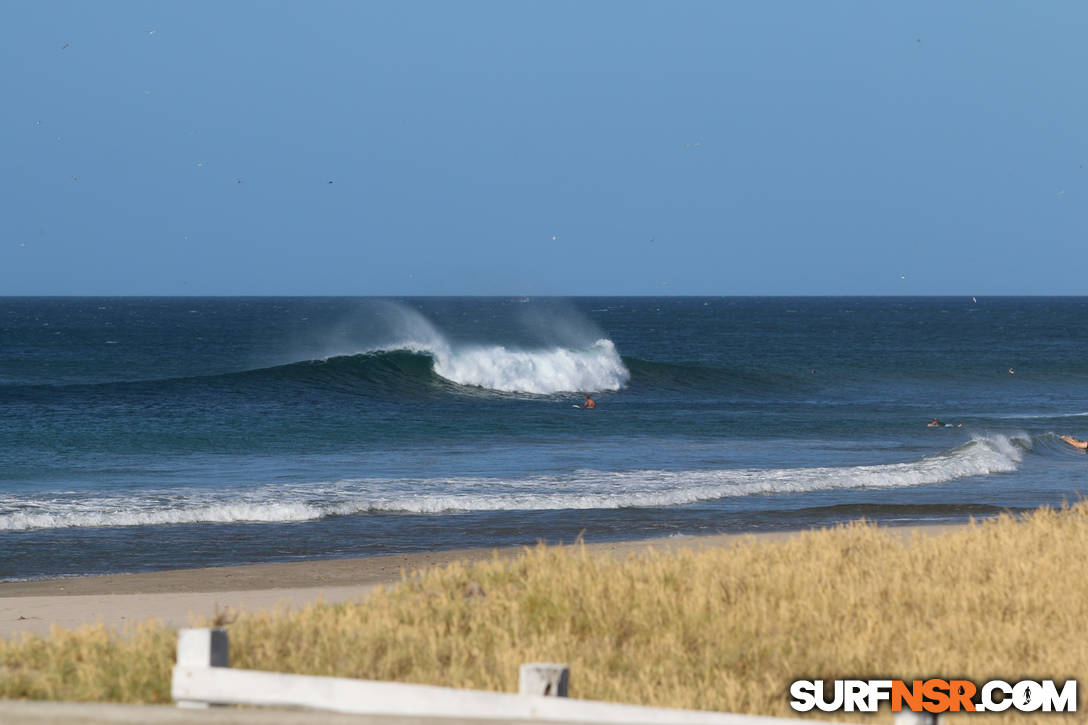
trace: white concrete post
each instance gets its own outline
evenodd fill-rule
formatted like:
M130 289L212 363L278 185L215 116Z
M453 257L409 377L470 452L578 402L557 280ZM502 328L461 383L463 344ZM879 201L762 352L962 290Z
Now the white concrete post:
M570 669L567 665L547 663L528 663L520 665L519 678L519 694L524 695L552 696L557 697L568 697Z
M209 668L214 667L229 667L229 642L227 632L224 628L186 628L178 630L177 665L181 666ZM178 706L185 708L207 708L209 704L205 702L178 700Z
M925 712L916 712L909 710L902 710L894 716L894 725L937 725L941 722L937 714Z

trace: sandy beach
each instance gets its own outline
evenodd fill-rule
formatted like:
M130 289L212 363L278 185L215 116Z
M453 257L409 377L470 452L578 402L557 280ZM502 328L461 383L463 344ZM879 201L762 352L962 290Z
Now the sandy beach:
M281 606L300 607L319 600L330 603L362 598L381 585L395 583L405 572L445 565L457 561L469 562L496 557L520 556L523 547L500 549L474 549L349 559L309 561L96 576L21 582L0 583L0 636L11 637L21 632L47 634L52 625L70 628L100 622L115 628L154 618L170 626L187 626L194 618L211 617L231 609L268 610ZM622 558L650 550L662 551L727 547L749 535L760 541L772 541L799 535L798 531L751 534L722 534L693 537L685 536L632 541L585 543L588 551ZM889 528L900 536L935 535L959 527L952 525Z

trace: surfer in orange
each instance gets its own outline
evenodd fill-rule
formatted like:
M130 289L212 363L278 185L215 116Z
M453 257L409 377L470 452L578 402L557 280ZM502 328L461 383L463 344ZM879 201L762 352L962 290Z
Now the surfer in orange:
M596 405L595 401L588 395L585 396L585 401L583 405L583 409L595 409Z

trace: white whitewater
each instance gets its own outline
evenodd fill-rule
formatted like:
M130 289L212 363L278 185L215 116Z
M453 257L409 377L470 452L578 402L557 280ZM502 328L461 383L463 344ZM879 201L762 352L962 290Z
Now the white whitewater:
M502 392L542 394L573 392L616 391L628 382L630 375L611 341L602 338L589 348L581 350L564 348L537 350L521 350L499 346L431 347L413 346L406 348L430 354L435 358L435 374L460 385L471 386Z
M11 495L0 496L0 530L142 526L195 523L312 521L328 516L365 514L369 512L400 512L424 514L457 511L512 511L674 506L729 497L858 488L889 488L935 484L963 478L1017 471L1031 440L995 434L980 436L951 451L909 462L856 466L771 469L645 470L610 472L583 470L553 475L537 475L514 479L471 477L432 478L411 480L366 478L278 486L270 484L223 491L193 490L186 493L146 491L136 495L85 497L76 492L51 495L49 501L28 502Z
M508 393L549 394L571 392L615 391L625 386L631 376L611 340L601 339L583 347L569 346L553 346L536 349L528 349L492 344L453 344L420 313L391 303L384 308L396 341L380 343L361 352L367 353L402 350L427 354L433 357L435 374L457 384Z

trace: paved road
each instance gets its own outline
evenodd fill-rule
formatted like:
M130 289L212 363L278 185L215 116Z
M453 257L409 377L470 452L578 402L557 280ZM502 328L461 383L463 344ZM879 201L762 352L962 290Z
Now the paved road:
M432 718L355 715L295 710L213 708L202 710L181 709L175 706L34 702L0 700L0 723L7 725L289 725L341 725L484 725L528 725L524 720L470 720L458 718ZM546 725L541 721L533 721L533 725Z

